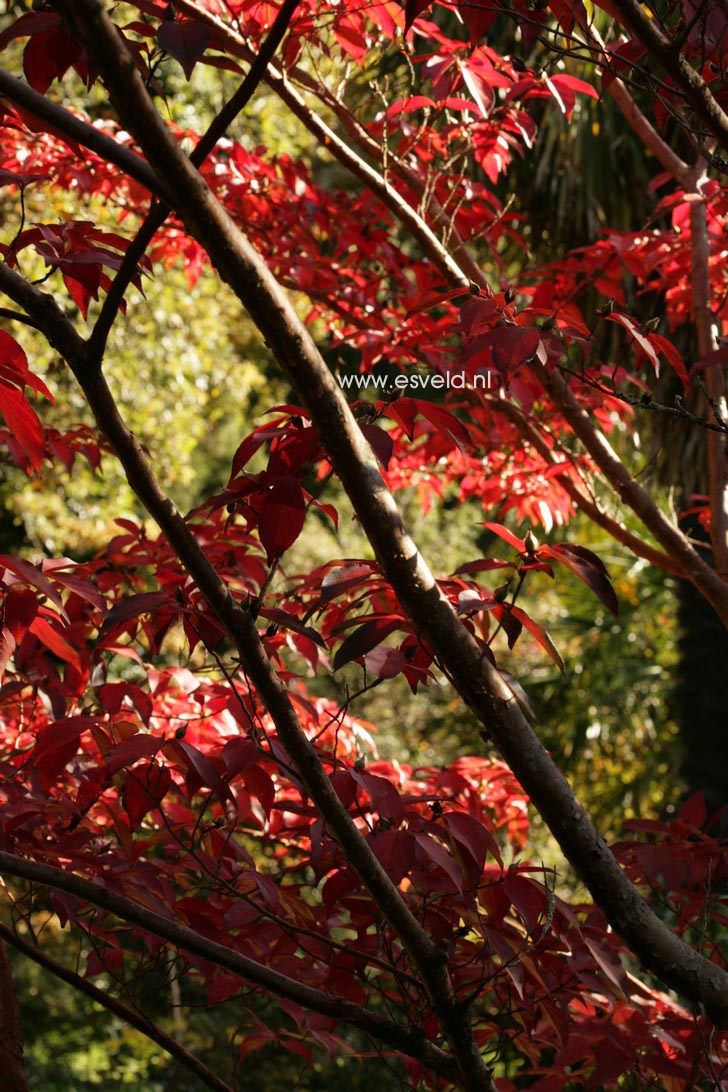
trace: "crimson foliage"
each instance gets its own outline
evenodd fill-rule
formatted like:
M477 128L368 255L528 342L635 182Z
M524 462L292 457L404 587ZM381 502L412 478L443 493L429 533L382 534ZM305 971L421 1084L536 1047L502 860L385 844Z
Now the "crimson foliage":
M400 1064L412 1086L517 1089L652 1087L675 1090L724 1079L726 984L719 945L727 859L695 800L670 824L641 824L646 839L614 847L628 878L659 895L675 931L703 954L669 944L601 842L586 831L576 801L547 774L536 742L509 745L503 717L533 718L526 684L504 671L504 646L530 639L561 667L561 655L541 622L516 601L524 582L575 574L610 612L619 607L603 561L566 537L569 517L582 510L636 554L670 572L689 576L726 619L725 357L716 328L727 319L723 253L728 194L720 179L726 26L720 7L664 6L647 27L629 3L600 5L614 21L612 44L604 47L579 1L438 8L423 3L295 4L136 1L114 9L115 31L97 0L44 4L5 27L0 49L20 57L27 84L3 74L0 181L21 222L3 251L0 287L19 311L2 313L39 328L77 376L99 426L58 431L41 423L38 401L54 397L14 335L0 330L0 408L7 456L41 484L47 463L120 457L134 489L161 525L156 538L128 519L92 560L2 558L0 871L48 885L58 918L91 940L86 979L108 972L129 983L173 949L212 1005L237 997L248 1015L239 1057L274 1041L312 1064L315 1051L353 1052L345 1029L355 1027ZM163 497L151 467L100 379L105 337L128 287L181 261L192 285L209 259L242 298L292 380L299 403L277 407L237 448L227 485L183 519ZM529 263L521 215L496 195L514 156L529 155L544 108L565 116L610 90L662 168L652 226L634 234L610 231L552 266ZM367 687L402 675L414 692L444 671L475 711L505 759L465 755L443 769L378 761L370 727L348 708L310 695L304 672L326 674L357 662ZM261 78L360 183L346 190L325 188L305 162L215 132L206 144L157 115L165 71L176 63L191 83L202 65L242 74L252 62L250 86ZM609 432L636 433L636 411L667 412L712 436L711 494L696 501L713 538L718 571L710 567L608 444ZM426 515L447 493L477 504L500 549L431 580L396 521L386 489L415 491ZM351 401L352 419L301 332L286 342L293 320L272 288L267 318L252 287L225 262L253 263L239 227L280 284L296 292L313 335L369 373L389 366L418 392L430 384L443 398L411 397L397 381L380 399ZM338 525L325 488L335 473L348 492L378 558L335 558L307 573L278 569L316 509ZM528 790L594 896L595 904L567 905L548 870L528 863ZM25 223L24 197L61 191L75 218ZM526 63L536 41L588 53L593 67ZM704 158L686 165L660 131L675 115ZM644 525L629 531L591 490L597 474ZM377 102L350 107L364 74L391 64L404 80L379 80ZM662 299L662 332L629 314L635 289ZM684 1002L626 968L630 950L669 987L696 980ZM659 89L651 125L624 85L637 76ZM670 407L654 401L658 371L671 370L682 396ZM282 1015L264 1020L246 992L252 984L277 998ZM476 653L488 684L470 693L457 665ZM89 95L104 80L119 118L91 112ZM671 335L693 321L698 349L687 361ZM487 44L497 18L513 26L510 53ZM600 359L606 322L620 329L617 357ZM285 36L278 61L264 55L273 22ZM655 34L678 43L677 61L667 70ZM173 640L191 666L170 668L165 652ZM231 233L216 247L205 209ZM201 176L193 181L179 148L190 145ZM707 395L700 410L684 408L692 387ZM42 269L42 290L22 274Z

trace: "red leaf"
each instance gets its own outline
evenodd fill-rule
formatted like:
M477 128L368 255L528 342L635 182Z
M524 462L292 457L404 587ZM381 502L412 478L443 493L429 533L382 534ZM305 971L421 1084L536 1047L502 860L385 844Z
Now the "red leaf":
M415 846L414 837L410 832L392 828L384 830L378 830L368 838L369 845L392 882L398 884L408 873L413 863Z
M39 418L22 392L0 382L0 410L11 432L24 451L33 470L39 472L45 449L44 433Z
M518 621L533 635L540 645L544 648L563 674L565 674L565 666L561 656L547 631L520 608L515 606L509 608L511 614Z
M62 600L60 595L50 582L41 569L22 559L7 555L0 555L0 565L14 573L20 580L37 588L40 592L48 597L62 611Z
M158 806L166 794L171 784L171 776L168 767L150 763L142 766L138 766L127 774L122 791L122 800L128 815L131 829L136 830L148 812Z
M106 763L109 774L114 776L121 768L131 766L141 758L151 758L163 747L164 741L145 733L140 733L124 740L111 749L106 756Z
M122 622L135 618L143 614L153 613L162 606L170 602L169 593L162 591L143 593L126 598L122 600L109 610L102 625L99 636L102 637Z
M211 33L208 27L200 21L193 19L181 20L166 20L161 23L157 35L157 40L161 48L178 60L188 80L196 64L211 43Z
M493 362L508 382L522 366L535 358L541 343L539 331L534 327L505 326L498 329L492 345L492 354Z
M502 860L497 843L491 834L483 824L474 817L462 812L448 812L441 818L441 825L447 829L450 835L460 848L467 853L471 866L469 870L473 882L478 881L483 871L488 851L495 859L502 867Z
M600 600L615 617L618 615L618 601L605 567L599 558L585 547L571 544L556 544L552 546L544 546L539 551L539 556L551 558L563 564L588 585Z
M220 776L213 762L197 748L182 740L175 740L165 744L165 753L177 757L185 768L192 768L203 786L212 790L223 805L230 796L230 790Z
M80 672L81 668L81 662L77 651L56 628L45 619L39 616L33 620L29 628L45 647L61 659L73 666Z
M324 649L328 646L317 631L301 622L296 616L279 608L271 607L262 607L259 612L260 616L272 621L277 625L306 637Z
M450 435L456 443L471 444L470 432L464 423L457 418L448 410L434 403L418 399L413 401L419 413L423 416L440 431L444 432Z
M74 751L78 740L84 732L99 724L98 718L87 716L75 716L58 720L43 729L38 735L33 753L34 759L40 759L55 751L64 750L69 744L73 744Z
M39 605L36 595L28 589L13 587L5 594L2 604L2 619L3 627L9 631L17 645L19 644L33 621L38 611Z
M525 541L516 536L506 527L501 524L494 522L484 521L482 525L511 545L522 554L526 553Z
M392 678L403 671L407 662L402 652L398 649L380 645L365 654L365 665L368 671L382 679Z
M441 869L448 875L459 892L462 893L464 889L464 880L461 869L456 861L438 840L431 835L423 832L413 834L416 842L427 858Z
M683 387L687 387L689 382L689 376L681 355L673 344L666 338L659 334L651 333L648 336L650 341L667 360L676 372L683 383Z
M302 488L292 476L286 476L275 483L265 495L259 513L258 532L261 543L265 549L269 562L281 556L297 539L303 527L306 514L306 503Z
M393 452L394 444L392 437L377 425L369 424L363 424L360 427L363 434L369 443L379 463L385 470L388 469L390 460Z
M268 817L275 801L275 785L270 775L259 765L252 765L242 771L242 776L246 789L259 801L264 813Z
M365 655L376 646L380 645L388 635L398 629L403 628L403 619L397 615L391 615L384 618L371 619L359 627L344 640L335 655L333 662L333 671L337 670L352 660L357 659Z
M657 352L647 336L639 328L636 322L628 316L615 311L613 311L606 317L610 320L619 323L631 336L635 344L648 358L656 368L659 362Z
M697 361L690 367L688 375L690 380L697 374L707 369L711 368L728 361L728 347L724 347L712 351L705 355Z

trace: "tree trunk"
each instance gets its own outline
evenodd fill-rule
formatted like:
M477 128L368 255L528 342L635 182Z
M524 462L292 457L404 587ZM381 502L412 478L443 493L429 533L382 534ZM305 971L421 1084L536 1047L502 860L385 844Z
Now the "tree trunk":
M728 633L713 609L689 581L678 581L679 658L674 699L674 708L682 745L681 773L688 796L700 791L704 794L709 818L728 804Z
M24 1073L23 1064L22 1030L18 1003L12 976L11 968L5 945L0 941L0 1074L2 1074L0 1081L5 1092L30 1092Z

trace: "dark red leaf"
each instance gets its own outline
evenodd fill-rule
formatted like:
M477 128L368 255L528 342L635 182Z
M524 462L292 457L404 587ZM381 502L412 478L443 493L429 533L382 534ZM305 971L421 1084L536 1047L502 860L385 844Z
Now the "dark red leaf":
M303 490L297 481L291 476L286 476L277 482L265 494L259 513L258 531L261 543L265 549L269 562L281 556L297 539L304 525L306 513L306 504Z
M155 612L162 606L170 602L169 593L162 591L142 593L123 599L108 611L98 636L102 637L118 625L123 622L141 615Z
M127 774L122 791L122 799L128 815L131 829L136 830L146 814L160 804L170 787L171 777L168 767L150 763L136 767Z
M211 33L208 27L200 21L193 19L182 20L166 20L162 22L157 33L157 41L162 48L179 62L188 80L196 64L211 43Z
M403 618L396 615L391 615L385 618L372 619L364 623L353 632L342 642L335 655L333 662L333 671L337 670L352 660L362 657L373 648L381 644L387 636L396 630L404 628Z
M539 556L549 557L563 564L585 582L616 618L618 614L618 601L605 567L599 558L585 547L571 544L556 544L552 546L540 547Z
M26 455L31 468L36 472L40 471L41 462L45 449L44 433L39 418L22 392L0 382L0 410L11 432L22 448Z

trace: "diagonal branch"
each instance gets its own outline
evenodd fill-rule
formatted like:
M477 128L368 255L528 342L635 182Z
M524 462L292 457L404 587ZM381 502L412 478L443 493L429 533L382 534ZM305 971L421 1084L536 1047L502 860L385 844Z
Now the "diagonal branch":
M630 531L621 523L604 512L586 490L581 488L567 472L559 478L560 485L578 508L582 511L596 524L608 532L610 536L640 557L666 572L679 577L684 576L684 571L669 554L661 552ZM550 466L569 466L566 460L560 462L535 423L514 403L504 399L497 399L497 409L516 424L526 439Z
M264 80L325 150L376 196L408 230L447 280L457 285L467 286L471 280L485 290L487 283L480 268L465 246L450 219L434 199L430 204L434 226L452 241L452 255L424 219L386 179L381 173L364 159L310 108L286 76L274 66L269 65ZM231 54L248 61L252 55L252 50L245 40L220 19L190 0L175 0L175 7L212 28L225 43ZM396 160L396 168L406 186L419 198L425 197L426 185L415 171ZM364 130L349 127L349 134L375 162L381 163L381 151ZM343 113L327 95L323 103L341 118Z
M393 1048L419 1060L434 1072L452 1080L454 1063L446 1053L429 1043L422 1032L397 1026L388 1019L363 1006L298 982L186 927L102 886L59 868L45 865L4 852L0 852L0 873L19 878L74 895L100 909L106 910L122 920L231 972L274 996L288 1000L306 1009L356 1028Z
M728 117L713 95L709 86L702 77L689 63L681 52L678 44L670 39L657 23L636 0L610 0L611 10L631 31L681 90L694 112L723 149L728 150Z
M178 1042L166 1033L156 1024L141 1013L131 1008L112 995L100 989L53 958L36 946L26 941L5 925L0 922L0 938L35 963L109 1011L156 1043L167 1053L197 1077L204 1086L218 1092L233 1092L229 1085L222 1080Z
M614 928L649 969L682 994L705 1005L723 1023L728 1021L728 974L674 935L652 912L621 869L566 781L536 736L505 683L451 607L405 529L395 503L383 481L375 459L335 381L289 301L259 255L186 160L153 105L134 63L99 0L55 0L54 6L61 10L102 71L113 105L167 185L174 184L177 210L191 233L205 247L218 272L236 291L306 405L387 577L408 614L440 659L464 700L473 709L545 819L565 853ZM433 999L458 1062L460 1078L465 1089L486 1087L489 1077L475 1048L469 1028L440 978ZM331 785L327 782L312 795L320 808ZM432 983L432 975L417 962L423 981ZM288 752L298 765L299 748L294 734L296 753ZM421 959L423 949L414 948L414 957Z
M631 508L656 540L683 570L685 574L712 605L727 627L728 625L728 583L704 560L685 534L668 519L650 495L637 481L622 462L602 432L598 430L558 369L547 375L544 369L534 366L545 387L554 398L572 429L622 502ZM716 433L709 433L723 440L723 435Z
M610 80L608 87L609 93L632 129L658 161L673 177L681 185L686 188L690 184L691 168L668 144L642 112L622 79L615 75ZM581 26L599 60L606 70L612 72L613 66L604 42L593 20L587 20Z
M48 124L53 131L91 150L103 159L117 166L130 177L134 179L156 196L164 198L167 192L160 180L144 159L100 130L75 115L64 107L54 103L0 67L0 97L4 97Z
M196 167L200 167L234 120L250 101L285 34L300 0L284 0L271 28L257 55L253 56L248 72L240 86L213 121L192 152L190 160ZM127 251L107 293L90 339L90 353L100 364L109 334L124 296L152 239L169 215L170 209L166 204L153 204Z

